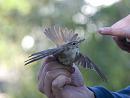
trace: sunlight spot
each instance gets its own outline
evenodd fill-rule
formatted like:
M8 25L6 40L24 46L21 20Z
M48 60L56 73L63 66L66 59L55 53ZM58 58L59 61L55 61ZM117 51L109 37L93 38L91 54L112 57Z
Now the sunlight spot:
M32 48L34 44L34 40L32 36L28 35L26 36L22 39L21 45L24 50L28 50Z
M0 80L3 80L7 78L8 72L7 68L3 67L0 67Z
M78 14L75 14L72 18L73 21L78 24L86 24L87 20L86 16L81 13L76 13Z
M55 8L54 5L50 4L49 5L41 7L39 10L39 14L43 16L45 16L53 14L55 12Z
M0 98L10 98L12 97L8 97L10 96L5 93L0 93Z
M81 12L86 15L94 15L97 11L97 9L96 8L89 5L83 5L81 9Z
M111 6L111 5L120 1L122 0L83 0L88 4L89 3L91 5L96 7L101 6Z

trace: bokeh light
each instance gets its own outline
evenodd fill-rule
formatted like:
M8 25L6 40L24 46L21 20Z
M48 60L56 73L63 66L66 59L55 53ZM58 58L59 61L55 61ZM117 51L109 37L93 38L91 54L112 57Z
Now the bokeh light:
M74 31L79 33L80 37L84 37L86 39L80 46L81 52L85 55L89 56L95 64L96 63L103 70L109 81L109 84L105 83L98 77L94 71L90 71L80 68L87 86L91 86L102 85L111 90L116 91L121 89L129 85L130 85L130 78L129 74L130 68L130 55L118 48L110 36L103 36L97 33L97 30L101 27L110 26L117 21L126 16L130 13L130 0L0 0L0 35L1 33L0 40L0 98L48 98L40 93L37 88L38 83L37 78L38 73L40 68L43 63L43 60L40 60L27 66L24 66L24 62L30 54L50 48L54 48L55 47L54 43L49 40L44 36L43 32L45 25L57 25L62 27L66 27Z
M87 17L81 13L76 13L78 14L75 14L72 18L73 21L78 24L86 24L87 20Z
M86 15L94 15L97 11L98 10L94 7L89 5L83 5L81 9L81 12Z
M96 7L103 6L109 6L115 3L121 1L119 0L84 0L85 2L90 4L91 5Z
M24 50L28 50L32 48L34 44L34 40L32 36L28 35L24 36L24 38L22 40L21 45Z

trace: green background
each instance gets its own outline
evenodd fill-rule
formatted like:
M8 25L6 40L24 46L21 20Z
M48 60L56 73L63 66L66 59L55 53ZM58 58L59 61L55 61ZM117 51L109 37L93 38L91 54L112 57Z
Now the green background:
M123 0L114 4L110 6L102 6L94 7L97 11L93 14L86 14L81 11L83 5L89 6L86 2L81 0L0 0L0 98L47 98L39 92L37 88L38 83L37 78L38 72L43 62L41 61L34 63L28 66L24 66L24 61L27 59L28 55L34 52L49 48L54 46L54 44L45 38L42 32L44 26L47 25L54 25L54 24L71 29L84 33L86 40L81 46L81 52L85 54L91 58L96 64L100 66L100 67L106 75L108 79L107 83L103 82L97 74L93 71L87 70L89 71L83 70L85 69L80 68L87 86L94 86L101 85L113 91L116 91L129 85L130 81L130 55L126 52L125 52L118 48L110 36L102 36L96 32L98 28L106 26L110 26L117 21L122 18L126 16L130 13L130 0ZM35 41L34 46L30 49L23 49L21 45L23 38L28 35L32 36Z

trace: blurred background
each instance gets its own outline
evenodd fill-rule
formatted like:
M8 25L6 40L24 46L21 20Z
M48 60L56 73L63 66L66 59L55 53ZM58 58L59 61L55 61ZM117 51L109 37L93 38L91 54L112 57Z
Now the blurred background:
M112 25L113 23L126 16L130 13L130 0L0 0L0 98L47 98L37 90L37 82L38 84L37 78L38 72L43 62L42 60L38 62L31 64L27 66L24 66L24 62L31 53L43 50L55 45L47 39L42 32L45 25L54 25L54 24L71 29L85 35L86 40L81 46L81 51L85 54L89 56L96 64L100 66L100 67L106 75L108 79L108 83L103 82L98 75L94 72L89 70L87 71L81 68L80 68L84 77L86 85L90 86L101 85L106 87L111 90L115 91L125 87L130 84L130 59L129 61L130 56L129 54L119 49L112 39L108 36L102 36L97 33L98 28Z

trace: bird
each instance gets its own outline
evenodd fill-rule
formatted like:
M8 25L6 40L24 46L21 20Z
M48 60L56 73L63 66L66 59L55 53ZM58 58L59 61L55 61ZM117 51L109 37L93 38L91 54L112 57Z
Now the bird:
M27 65L31 63L39 60L49 56L54 56L58 62L62 64L66 67L69 67L73 69L74 71L74 69L73 65L76 64L76 65L80 65L84 68L89 69L96 71L101 78L105 81L107 81L107 79L103 72L100 70L98 66L94 63L93 62L89 57L84 55L81 53L79 48L81 43L86 39L84 38L79 37L79 33L74 32L73 30L69 30L69 29L65 27L65 28L57 26L52 26L44 28L43 32L46 36L49 39L57 46L54 48L49 49L38 52L31 54L25 62L25 65Z

